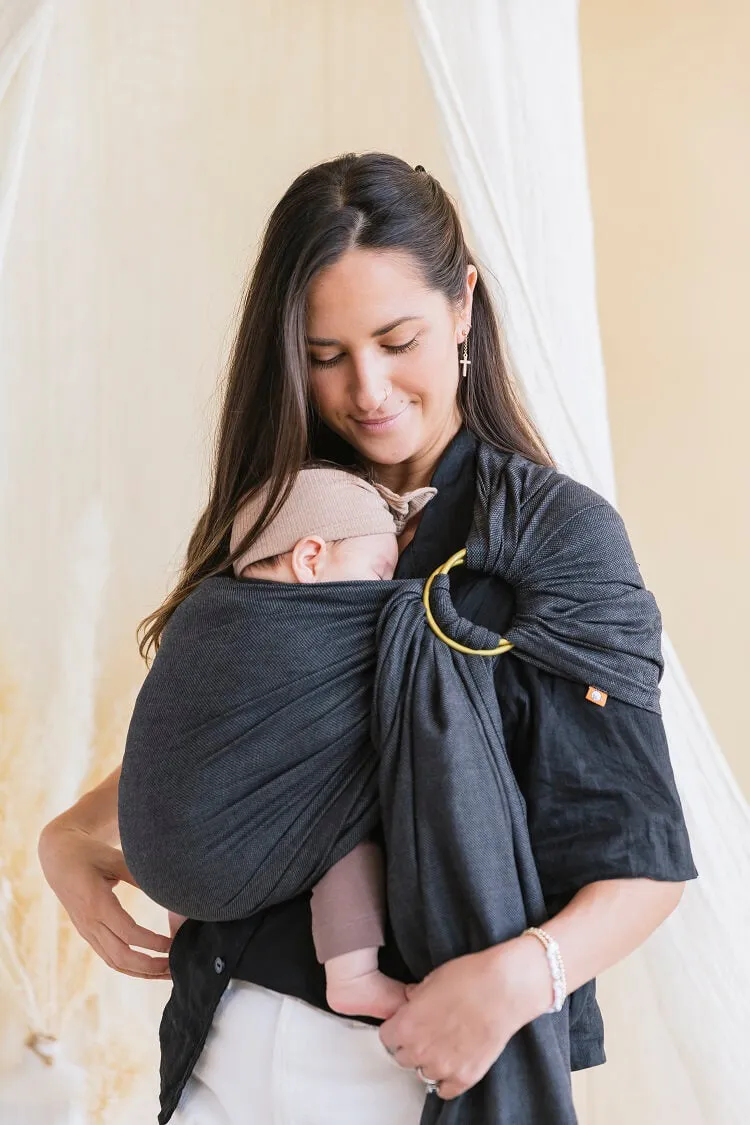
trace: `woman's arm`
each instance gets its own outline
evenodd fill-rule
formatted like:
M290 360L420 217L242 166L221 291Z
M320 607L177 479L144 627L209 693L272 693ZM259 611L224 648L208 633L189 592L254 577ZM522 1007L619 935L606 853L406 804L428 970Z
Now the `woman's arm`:
M73 806L61 814L50 823L64 822L69 825L74 822L76 827L104 843L115 845L119 843L117 816L117 796L121 767L118 766L94 788L83 794ZM43 837L50 825L41 832Z
M535 937L522 935L485 951L452 960L428 975L422 983L408 987L409 1001L379 1029L382 1042L404 1068L420 1066L427 1077L440 1082L440 1097L454 1098L481 1080L517 1030L549 1010L553 997L550 971L543 947ZM634 951L677 908L685 883L667 883L646 879L617 879L593 883L581 889L563 910L543 926L558 943L565 967L569 993Z
M136 885L127 869L121 850L111 845L118 841L117 818L119 767L96 787L84 795L71 807L48 824L40 835L38 851L43 873L79 932L109 966L132 976L161 979L169 979L168 959L136 951L133 946L167 954L171 940L138 925L122 907L113 891L117 883L123 881Z

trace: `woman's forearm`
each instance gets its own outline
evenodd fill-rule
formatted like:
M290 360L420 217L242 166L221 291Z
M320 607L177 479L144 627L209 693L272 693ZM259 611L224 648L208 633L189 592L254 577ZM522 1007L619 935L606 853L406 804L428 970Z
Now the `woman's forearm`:
M422 1067L425 1074L440 1082L440 1097L452 1099L479 1082L520 1029L549 1010L553 999L551 976L544 948L534 935L522 935L475 954L468 954L437 967L421 983L407 988L408 1002L380 1027L380 1040L402 1067ZM637 879L596 882L583 888L562 911L543 925L558 942L565 964L568 988L571 992L633 951L671 912L678 903L684 884Z
M82 795L76 803L57 817L50 823L56 826L76 828L106 843L115 844L119 843L118 819L118 787L121 767L119 766L95 787Z
M558 943L565 968L568 993L572 992L634 951L669 916L679 903L685 883L668 883L645 879L623 879L598 882L584 887L561 912L544 924L544 928ZM551 976L544 948L534 936L526 934L487 951L514 994L519 1028L548 1010L552 1002Z

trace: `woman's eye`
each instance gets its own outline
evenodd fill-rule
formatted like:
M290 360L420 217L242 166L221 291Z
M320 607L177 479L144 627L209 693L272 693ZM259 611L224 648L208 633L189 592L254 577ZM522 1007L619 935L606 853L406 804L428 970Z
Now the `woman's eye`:
M414 337L412 340L402 345L393 346L391 345L384 345L387 351L394 353L403 353L411 350L417 346L418 337Z
M324 360L314 356L310 355L310 362L315 366L326 368L334 366L340 362L341 358L343 358L343 353L328 360Z
M315 366L323 368L329 368L337 365L344 357L345 352L340 354L329 359L321 359L312 355L309 356L311 363ZM390 354L400 354L410 351L418 345L418 337L414 337L412 340L402 345L382 345Z

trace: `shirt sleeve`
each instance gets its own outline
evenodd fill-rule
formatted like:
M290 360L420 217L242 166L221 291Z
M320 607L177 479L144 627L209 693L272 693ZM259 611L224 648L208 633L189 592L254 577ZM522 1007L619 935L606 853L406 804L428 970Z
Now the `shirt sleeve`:
M530 838L547 904L564 902L588 883L615 878L643 878L679 882L696 878L686 825L670 761L665 730L660 716L609 696L604 707L586 700L587 686L541 670L511 653L497 659L495 679L509 758L526 803Z

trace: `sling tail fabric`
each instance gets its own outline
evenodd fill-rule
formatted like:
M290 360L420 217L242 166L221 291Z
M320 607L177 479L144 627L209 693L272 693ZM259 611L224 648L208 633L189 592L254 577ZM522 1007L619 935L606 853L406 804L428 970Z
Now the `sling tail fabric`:
M547 916L526 827L524 803L505 752L501 719L494 689L491 661L456 653L425 628L420 593L405 589L396 593L378 629L379 662L373 708L373 739L381 754L381 806L387 853L387 895L391 923L399 949L417 979L456 956L479 951L520 934L528 925L541 923ZM571 1092L567 1007L558 1014L543 1016L514 1035L484 1080L453 1102L427 1098L421 1125L546 1123L556 1125L576 1121Z
M377 641L379 657L373 704L373 742L381 754L380 797L388 860L388 904L396 942L417 979L451 958L505 941L547 916L527 831L524 803L506 754L491 660L463 654L443 643L426 627L420 593L407 586L392 597L380 619ZM519 657L573 679L595 682L614 696L658 712L660 616L652 595L645 589L619 513L594 492L551 469L482 446L477 460L477 500L467 551L469 569L502 576L515 587L516 613L506 635ZM523 1123L576 1121L571 1095L567 1013L542 1017L515 1034L483 1081L454 1102L427 1099L422 1125L461 1125L465 1122ZM495 648L499 638L455 615L447 575L435 579L430 606L442 631L465 647L482 650Z
M120 787L120 835L128 866L146 893L163 905L199 920L242 918L312 887L325 870L371 833L382 813L386 841L389 918L399 949L417 980L447 960L509 938L547 917L526 827L524 803L508 761L489 659L456 653L434 634L425 620L421 581L355 582L306 587L219 577L207 580L175 611L136 704L127 742ZM468 545L469 566L504 577L516 586L519 610L508 633L517 656L575 679L589 680L613 695L658 710L659 613L641 578L618 514L599 495L554 471L484 446L479 450L476 510ZM568 1125L576 1121L571 1094L567 1011L523 1027L478 1086L453 1102L427 1098L423 1125ZM435 582L433 612L444 632L471 648L491 648L498 638L456 616L446 575Z

